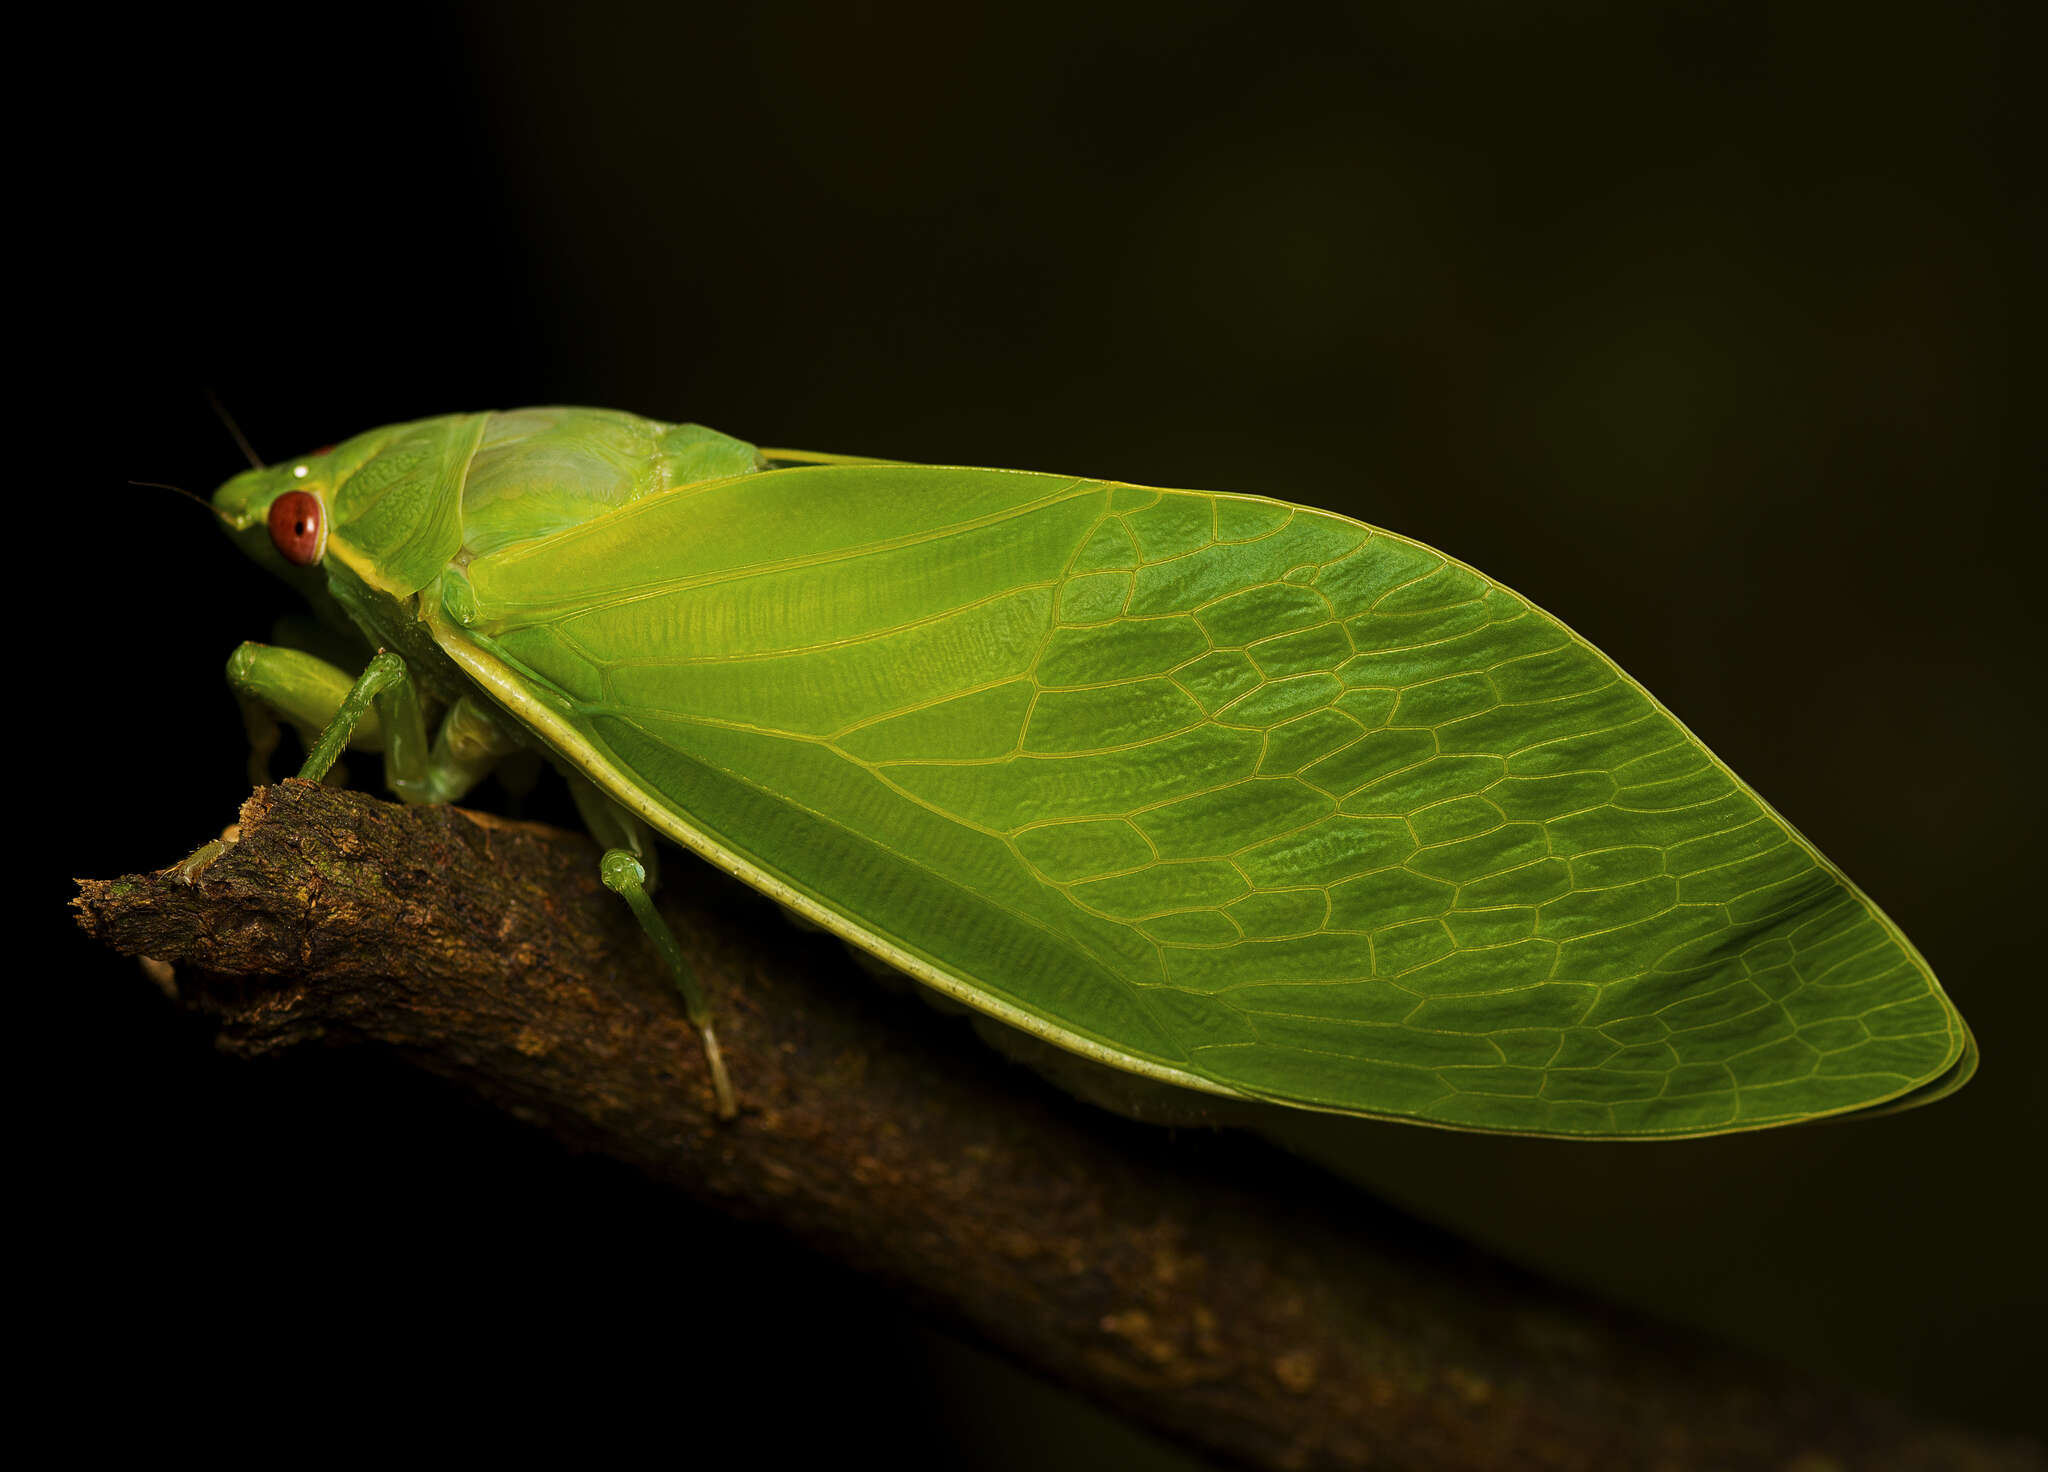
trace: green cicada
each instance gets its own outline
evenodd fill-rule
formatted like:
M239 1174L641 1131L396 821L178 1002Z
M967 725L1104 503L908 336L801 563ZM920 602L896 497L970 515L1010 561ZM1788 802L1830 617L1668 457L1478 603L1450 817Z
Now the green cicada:
M1613 662L1552 617L1470 568L1397 534L1270 498L761 449L706 429L587 408L440 417L371 431L321 454L235 476L213 499L244 545L382 651L360 675L292 650L245 644L229 667L243 698L320 734L304 774L320 775L349 741L383 748L393 789L412 801L455 800L501 760L540 749L568 773L607 853L604 872L663 948L705 1041L723 1111L733 1107L703 1002L644 892L650 832L679 843L927 986L1050 1044L1131 1074L1216 1095L1468 1129L1577 1137L1672 1137L1752 1128L1919 1103L1959 1086L1976 1058L1967 1028L1921 957L1877 907Z

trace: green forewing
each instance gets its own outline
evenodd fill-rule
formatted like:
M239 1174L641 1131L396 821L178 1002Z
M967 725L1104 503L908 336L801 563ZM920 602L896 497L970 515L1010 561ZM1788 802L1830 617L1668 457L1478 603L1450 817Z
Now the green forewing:
M466 633L574 728L578 761L624 778L714 844L806 895L856 934L917 958L1009 1017L1143 1071L1301 1105L1487 1129L1587 1135L1709 1133L1867 1107L1929 1083L1963 1056L1964 1029L1925 966L1881 913L1607 658L1513 593L1421 545L1340 517L1264 500L997 471L878 465L809 467L738 476L644 498L558 534L486 551L467 565Z

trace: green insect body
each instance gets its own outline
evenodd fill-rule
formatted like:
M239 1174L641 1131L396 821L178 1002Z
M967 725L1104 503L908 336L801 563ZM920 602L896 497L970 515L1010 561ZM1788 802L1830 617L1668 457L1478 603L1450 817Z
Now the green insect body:
M404 797L450 800L510 752L539 745L605 799L584 809L619 834L645 825L949 997L1097 1064L1215 1095L1466 1129L1576 1137L1673 1137L1746 1129L1924 1102L1960 1086L1976 1060L1968 1031L1924 961L1882 912L1638 685L1567 627L1481 574L1416 542L1347 518L1255 496L1170 490L1062 476L763 451L711 431L608 411L557 408L445 417L375 430L320 455L236 476L214 498L247 547L404 664L354 703L395 747L426 742L417 709L391 704L406 677L446 716L431 752L392 761ZM320 687L283 676L245 688L310 728L335 711L333 672Z

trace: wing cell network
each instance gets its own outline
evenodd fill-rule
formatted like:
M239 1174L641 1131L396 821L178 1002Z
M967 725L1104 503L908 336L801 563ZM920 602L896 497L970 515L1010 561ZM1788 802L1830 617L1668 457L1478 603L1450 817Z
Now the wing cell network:
M561 536L479 557L467 570L480 609L467 635L542 690L609 762L722 847L986 998L1041 1020L1046 1034L1258 1098L1472 1128L1578 1135L1700 1134L1868 1107L1932 1081L1964 1054L1963 1025L1920 958L1869 901L1608 659L1507 589L1421 545L1341 517L1264 500L1006 472L877 465L785 469L643 501Z

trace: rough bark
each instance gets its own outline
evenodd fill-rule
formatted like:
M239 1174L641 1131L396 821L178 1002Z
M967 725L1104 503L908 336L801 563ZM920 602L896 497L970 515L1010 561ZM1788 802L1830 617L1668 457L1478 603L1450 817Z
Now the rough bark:
M1883 1402L1640 1320L1481 1256L1250 1140L1136 1126L1075 1103L973 1044L958 1023L875 989L829 943L782 926L766 901L692 864L663 902L713 998L744 1113L732 1125L714 1123L698 1043L624 907L599 885L587 838L445 808L405 808L291 781L250 797L234 844L191 885L167 873L81 883L78 922L114 949L172 963L181 1000L216 1017L228 1047L257 1053L325 1039L382 1045L583 1148L605 1152L738 1216L776 1226L1043 1373L1213 1458L1259 1468L1883 1469L2039 1467L2029 1445L1931 1424Z

